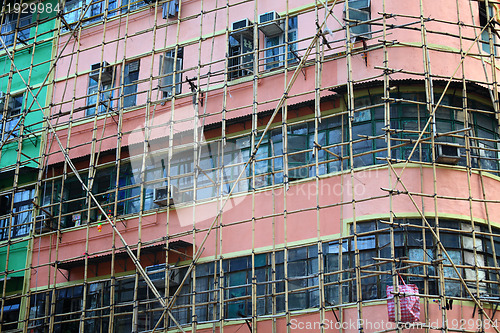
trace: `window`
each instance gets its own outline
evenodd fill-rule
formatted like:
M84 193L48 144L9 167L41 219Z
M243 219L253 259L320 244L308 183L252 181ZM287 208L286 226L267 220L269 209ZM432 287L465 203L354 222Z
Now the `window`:
M19 15L16 13L12 13L4 15L4 21L1 28L1 32L3 36L3 40L6 46L14 45L15 31L16 33L16 27L20 27L17 33L18 40L25 41L29 39L30 33L30 28L24 28L31 24L32 17L32 13L20 13Z
M288 42L285 37L285 32L276 36L268 37L265 38L266 54L265 62L266 64L265 66L266 70L285 65L284 64L284 58L286 57L289 63L296 61L296 57L297 43L293 42L297 40L297 17L290 17L288 20ZM288 49L284 46L287 41L288 43ZM287 50L289 52L284 52Z
M250 27L245 30L234 33L229 37L229 79L235 79L244 76L249 75L253 73L253 62L254 58L253 53L253 29ZM236 23L243 22L249 23L248 20L244 20L233 23L233 28L235 27Z
M149 331L153 329L163 313L163 308L141 276L137 290L137 305L132 306L134 300L135 288L135 277L128 276L117 280L115 292L115 300L116 312L121 317L117 319L115 314L115 328L119 323L120 329L115 330L118 332L131 332L132 316L129 312L138 311L137 326L138 331ZM146 268L146 272L150 268L156 267L153 272L148 272L150 278L153 283L161 295L168 294L172 296L176 291L180 281L185 275L187 271L187 267L169 267L169 290L165 289L167 281L165 278L165 264L157 264ZM188 276L180 291L173 305L171 313L172 315L180 325L185 325L191 322L192 317L191 313L192 295L192 287L191 278ZM203 279L200 279L200 286L197 285L197 290L200 289L203 293L207 293L207 289L211 286L202 283ZM164 318L169 320L169 326L176 326L169 316ZM197 318L198 322L206 321L205 316L200 316ZM206 264L199 264L196 269L197 271L206 266ZM160 326L157 328L163 328L163 321L160 321ZM199 295L197 295L197 304L202 303L199 301ZM212 269L211 273L214 274Z
M97 21L102 19L105 12L106 6L106 0L92 0L90 9L89 10L90 12L91 22ZM108 17L111 17L117 14L117 13L116 9L118 4L118 0L107 0L109 1L108 8Z
M73 175L69 175L64 181L64 189L61 196L62 179L60 178L44 182L42 189L42 208L52 216L59 216L59 206L62 210L61 227L66 228L85 224L89 221L95 222L107 219L98 208L93 200L89 200L79 181ZM120 174L118 178L117 207L117 215L122 215L140 212L141 195L140 176L140 163L132 164L128 161L123 161L120 166ZM88 176L88 171L84 170L80 172L83 182L92 188L92 192L101 206L108 215L113 215L115 206L115 193L117 177L117 170L113 167L104 167L96 170L91 182L87 182ZM147 170L146 174L144 194L144 203L143 207L145 211L157 207L152 200L152 191L156 184L150 184L151 171Z
M67 24L68 24L72 27L76 26L75 25L74 23L78 22L81 16L82 12L85 8L84 6L86 5L86 0L68 0L65 4L63 17ZM88 17L90 14L91 10L87 10L87 11L84 17Z
M130 107L136 105L137 87L137 83L139 76L140 59L132 62L125 64L123 85L124 83L123 92L123 107Z
M283 312L285 311L285 293L284 252L282 251L278 251L274 253L274 268L273 265L273 253L259 254L255 256L255 273L257 285L257 315L273 314L273 306L276 313Z
M181 325L191 323L192 315L192 310L191 306L192 302L192 286L191 277L188 278L182 287L178 297L172 309L172 314ZM173 271L173 275L180 276L181 280L185 275L188 269L184 268L177 268ZM171 297L176 290L178 286L171 286L169 293ZM175 326L174 322L169 317L169 326ZM198 320L202 321L203 317Z
M43 292L41 293L33 293L30 298L29 320L28 325L31 332L43 332L43 328L44 324L48 326L48 319L44 318L46 312L50 315L50 306L46 308L46 304L50 304L51 292Z
M226 302L226 311L225 318L232 318L251 317L251 297L244 297L251 295L251 271L252 264L251 261L251 257L248 256L227 260L223 262L223 267L225 271L226 292L225 296Z
M96 109L98 103L98 111L99 114L108 112L113 110L111 82L107 83L101 82L101 89L99 89L99 85L97 81L89 77L88 90L87 105L86 116L93 115L96 113ZM97 96L99 92L99 104L97 101Z
M133 10L135 10L148 4L151 1L145 0L122 0L121 7L122 5L122 12L127 12L130 8L131 12ZM130 7L128 7L129 3L130 1Z
M178 48L177 52L174 50L167 51L161 59L160 57L161 66L160 71L160 75L167 75L160 79L160 90L163 91L163 98L171 97L175 94L180 94L182 86L182 72L181 74L183 63L183 48Z
M434 295L438 294L438 272L435 264L437 243L431 232L425 228L425 224L419 219L399 219L394 222L406 224L394 230L394 240L392 244L389 228L386 224L374 221L357 223L357 233L363 233L374 232L370 235L358 236L357 241L361 271L361 291L363 300L385 298L386 285L392 285L392 276L384 274L375 275L369 271L389 272L391 268L390 262L382 263L372 258L392 258L391 247L394 246L396 258L406 257L413 262L422 262L428 264L412 267L403 273L406 283L415 283L422 291L426 284L430 294ZM439 228L446 228L440 231L440 239L454 263L458 267L460 275L464 277L470 290L475 293L479 287L479 293L498 294L496 274L486 269L487 266L495 266L493 258L492 244L494 239L497 258L500 254L500 246L497 248L497 237L492 238L484 233L489 229L482 225L475 225L476 236L474 249L471 235L472 227L470 223L453 220L443 220L439 219ZM322 245L325 256L325 284L327 301L332 304L339 304L340 295L343 303L356 301L356 285L354 281L345 282L340 286L340 279L347 280L356 276L351 272L339 272L341 261L343 270L356 266L355 248L353 239L341 242L337 241ZM445 281L445 291L447 296L454 296L458 297L467 295L460 283L451 262L445 257L443 270ZM434 220L428 219L429 224L434 227ZM476 263L479 268L475 270ZM497 233L496 228L492 233ZM351 235L353 231L351 226Z
M31 296L29 314L29 325L30 332L47 332L49 325L48 315L55 314L54 327L54 332L75 332L79 331L80 320L83 303L83 285L78 285L59 289L55 293L55 313L51 308L52 292L33 293ZM86 290L86 295L85 324L84 332L107 332L109 327L109 308L105 309L110 305L110 285L109 281L89 283ZM119 288L123 285L118 281L116 287Z
M170 179L172 186L178 189L179 193L179 199L181 202L185 202L193 200L194 188L194 176L195 176L193 159L194 159L193 151L190 148L185 150L181 150L173 153L170 163Z
M275 312L284 312L285 295L284 256L283 250L275 253L275 267L272 266L272 253L256 254L254 257L254 267L257 296L257 313L261 315L273 313L273 304L275 304ZM245 256L232 259L223 260L223 268L225 276L226 289L225 302L225 318L234 318L251 317L252 303L252 265L252 256ZM299 268L294 270L296 262L294 254L296 250L291 250L291 258L289 255L289 269L293 270L297 273L307 275L307 271L303 271ZM291 295L289 299L290 305L290 309L299 309L297 298L301 298L303 291L297 294ZM300 288L296 282L294 285L293 273L289 273L289 286L290 290L296 290ZM306 250L306 258L305 262L307 262L307 248L301 248Z
M15 192L14 196L13 211L13 220L12 237L18 237L23 236L28 234L31 226L30 223L32 219L32 212L31 210L33 206L32 201L34 197L34 189L26 190Z
M83 24L96 22L103 19L103 16L106 10L106 1L108 1L108 10L107 17L112 17L118 13L118 9L117 9L119 1L117 0L67 0L65 4L64 11L64 18L67 23L73 28L80 19L87 20ZM63 30L67 30L67 29L63 24ZM86 12L85 13L82 18L82 13ZM88 10L86 6L90 6Z
M59 178L44 182L42 190L42 206L44 211L55 217L61 212L61 228L66 228L81 225L87 223L88 217L92 223L102 216L97 210L92 200L91 205L90 215L88 214L89 202L88 198L79 180L73 175L68 175L64 180L64 189L60 191L63 184L63 179ZM92 190L98 200L105 210L109 208L109 204L105 200L105 190L101 190L102 187L109 188L109 175L98 170L94 179ZM87 184L88 172L79 172L83 182ZM103 185L105 177L108 177L107 187ZM39 214L45 214L41 210ZM100 195L97 194L99 190Z
M218 268L218 262L209 262L211 263L200 264L196 266L196 281L195 300L197 305L196 308L196 314L198 322L202 322L206 321L215 320L219 317L218 296L217 290L215 288L218 279L217 275L219 271Z
M305 152L309 149L308 130L308 123L305 124L289 126L289 132L287 136L288 144L288 174L289 180L295 180L309 177L309 171L308 167L304 167L310 162L311 154Z
M362 39L369 38L371 29L370 25L367 23L362 23L370 20L371 16L370 11L370 0L348 0L349 12L349 20L348 24L350 29L351 39L357 40ZM344 13L344 14L347 19L347 13Z
M106 168L102 169L97 169L94 177L91 183L89 183L89 186L92 185L92 191L95 197L107 215L113 215L114 209L114 191L116 180L116 171L112 168ZM90 216L89 221L92 222L101 221L106 219L106 215L105 217L92 199L90 202L92 208L90 212Z
M210 142L201 146L199 158L199 171L197 177L197 187L196 198L197 200L209 198L217 196L218 190L217 186L219 183L217 175L218 175L218 165L219 167L218 155L219 151L218 142ZM224 183L226 184L230 181L224 177ZM227 146L229 150L232 145L229 144Z
M250 156L250 152L251 140L250 136L244 136L242 137L228 140L226 148L224 151L223 164L222 162L224 182L225 186L222 192L226 194L231 191L231 187L236 189L232 190L236 192L248 191L248 180L244 178L250 176L250 168L246 168L242 177L238 183L234 183L242 171L244 164ZM217 165L218 157L215 153L213 165ZM218 193L218 189L214 187L214 193ZM217 176L212 178L216 180Z
M33 208L32 200L34 197L34 189L27 189L29 190L16 191L14 194L14 201L12 205L12 212L11 210L11 205L12 195L10 194L2 196L0 200L2 207L0 210L0 215L5 215L12 213L12 218L7 217L0 220L0 240L5 240L9 238L9 221L11 221L11 229L10 234L11 238L21 237L27 235L31 231L32 213L32 206Z
M470 125L473 129L473 137L471 141L472 148L471 152L471 167L491 170L499 170L497 145L498 136L495 124L493 105L483 104L474 99L467 99L468 106L473 110L483 110L483 112L470 112L469 117ZM408 101L425 103L425 95L420 93L401 93L393 96L403 100L391 105L391 127L401 129L401 133L398 133L392 137L416 139L420 131L425 125L429 117L424 105L419 105ZM445 96L436 111L436 130L440 133L464 129L464 115L462 109L462 97L450 95ZM461 159L458 164L462 166L466 166L465 137L461 136L446 136L438 137L437 142L447 142L460 145ZM432 156L432 151L429 143L422 143L417 147L410 160L421 160L430 163ZM393 149L391 157L399 159L407 159L414 145L407 145L400 148ZM382 139L377 139L381 143L375 145L378 149L383 146ZM384 124L376 124L376 129L380 130ZM422 138L428 137L430 133L429 128ZM383 115L379 116L377 121L383 120ZM438 92L435 99L441 97Z
M288 258L287 262L288 268L288 285L289 295L288 297L290 310L299 310L308 308L319 307L319 291L318 286L319 282L318 271L318 248L316 244L311 246L297 248L288 250Z
M140 210L140 199L141 191L139 175L140 175L140 170L134 169L130 163L122 163L120 171L119 182L118 200L117 207L117 214L120 215L135 213L138 213ZM145 205L145 210L149 207ZM111 180L114 182L114 179Z
M250 318L252 314L252 283L256 283L256 306L258 315L266 315L285 312L285 284L288 280L289 295L288 300L290 310L301 310L319 306L319 288L318 245L290 249L288 253L288 261L284 262L284 252L255 254L252 268L252 256L246 256L222 260L222 267L224 274L224 285L222 290L217 289L219 276L218 262L212 262L196 265L196 269L186 281L174 306L172 313L181 324L190 324L190 314L193 299L191 295L195 294L196 318L198 322L217 320L219 316L218 292L224 292L224 317L228 319ZM196 279L196 290L192 290L191 280L195 273ZM285 265L288 265L288 278L285 279ZM175 326L172 321L169 326ZM175 291L174 287L171 291Z
M85 320L85 332L104 332L108 330L109 326L109 317L106 316L110 311L102 308L109 306L110 302L110 281L105 281L101 282L90 283L87 288L86 311L86 316L92 318Z
M390 264L386 263L380 266L380 262L373 259L374 257L387 258L391 258L391 249L390 236L387 230L383 233L375 230L384 229L385 225L371 221L373 222L357 223L357 233L362 233L373 232L372 235L361 236L357 238L357 247L359 251L359 263L362 270L361 277L361 291L363 300L374 299L385 297L385 289L387 284L392 284L392 277L389 275L375 275L367 272L372 271L390 271ZM345 271L356 266L356 258L354 254L354 241L352 237L351 239L331 242L323 244L325 275L325 293L327 304L338 304L356 301L356 284L353 280L356 274L352 271ZM404 246L408 247L411 245L404 243L404 236L409 233L398 230L394 235L394 244L397 258L403 256ZM429 260L422 257L420 261L431 261ZM351 227L351 234L353 234L352 225ZM433 246L428 245L429 248Z
M2 331L13 332L17 330L18 326L19 317L21 306L21 297L17 297L15 298L10 298L5 300L2 311L3 312L2 325Z
M56 314L54 328L55 331L78 331L79 325L79 318L80 318L83 305L83 287L82 285L61 289L57 291L56 295L55 314Z
M70 176L65 179L64 184L64 189L62 195L63 202L62 207L62 214L65 214L61 219L61 226L62 228L74 226L87 221L87 197L78 179L74 176ZM57 188L55 190L57 193L57 197L60 193L61 182L56 184ZM84 176L82 181L86 182L86 176ZM58 208L56 202L56 209ZM57 215L51 214L55 216Z
M479 20L481 29L485 28L484 29L481 34L480 39L481 47L484 52L489 53L491 52L490 46L489 35L487 24L488 26L488 21L492 19L495 15L495 11L493 6L489 5L488 8L488 13L486 10L486 5L484 1L478 1L479 11ZM491 36L493 44L495 44L496 44L496 38L493 26L491 29ZM494 53L496 56L496 46L494 45L493 48Z
M8 99L8 103L7 110L5 110L5 125L4 129L3 140L8 140L17 137L19 133L19 127L18 125L22 111L23 99L23 94L15 96L3 97ZM12 132L9 137L9 133Z
M324 279L325 287L325 298L328 305L335 304L333 305L340 304L345 301L346 303L349 298L349 294L348 283L344 283L340 285L339 281L342 280L342 276L339 272L341 268L344 269L349 267L348 256L344 254L348 253L348 243L346 239L342 241L336 241L327 243L323 243L324 267L325 274ZM339 294L342 289L342 302L339 295Z

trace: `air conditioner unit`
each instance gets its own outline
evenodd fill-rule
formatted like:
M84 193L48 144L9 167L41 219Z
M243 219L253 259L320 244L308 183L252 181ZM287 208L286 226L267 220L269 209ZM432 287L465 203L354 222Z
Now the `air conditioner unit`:
M160 285L164 285L165 274L165 270L167 266L166 264L159 264L146 267L145 270L148 276L152 282L156 285L156 284ZM172 269L175 265L168 265L169 271L168 270L169 282L169 287L175 287L180 284L181 278L179 270Z
M89 77L96 81L100 80L99 79L100 69L102 68L101 78L101 82L104 84L112 82L113 76L113 68L108 63L104 61L101 65L101 63L96 63L91 65L91 71Z
M253 33L252 22L248 19L244 19L242 20L236 21L232 23L232 30L231 34L234 38L238 38L239 36L243 35L249 38L253 38Z
M175 186L171 186L171 192L169 192L169 188L166 184L165 186L154 188L153 199L154 197L154 203L160 206L167 206L174 205L174 198L177 199L178 197L178 191L176 187Z
M459 161L461 159L460 148L459 146L451 144L446 144L440 143L436 145L436 162L445 164L456 165Z
M259 30L263 32L267 37L272 37L283 33L283 29L282 24L279 19L281 17L274 11L272 11L259 15Z
M56 230L55 229L51 218L50 218L45 214L40 214L35 217L35 232L36 234L40 234L52 231Z

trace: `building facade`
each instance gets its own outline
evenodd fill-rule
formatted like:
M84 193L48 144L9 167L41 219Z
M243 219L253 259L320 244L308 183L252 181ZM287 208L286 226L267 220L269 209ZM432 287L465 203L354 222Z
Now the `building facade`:
M36 197L41 161L41 155L44 137L44 114L48 114L50 97L52 53L56 11L48 9L56 5L57 1L45 1L43 11L41 7L27 7L11 3L2 8L0 54L0 104L1 108L0 181L0 268L2 272L1 331L17 330L19 320L27 314L26 297L21 297L29 292L29 269L31 260L33 212L35 207L33 201Z
M499 124L497 24L500 6L489 0L396 1L390 0L306 1L192 1L72 0L52 3L52 14L25 16L4 5L2 30L4 74L0 82L5 93L1 164L5 237L0 244L0 258L5 258L0 331L41 332L259 331L263 332L398 331L407 323L404 294L387 289L403 291L406 284L418 287L419 311L417 331L495 331L495 312L500 299L497 246L500 242L498 128ZM396 324L388 321L388 295L394 298ZM28 25L30 40L22 42Z

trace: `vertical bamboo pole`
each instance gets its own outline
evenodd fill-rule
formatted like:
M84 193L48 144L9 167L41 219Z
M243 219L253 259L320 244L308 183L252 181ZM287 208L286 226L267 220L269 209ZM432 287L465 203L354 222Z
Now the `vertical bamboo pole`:
M356 214L356 209L355 188L354 183L355 179L354 170L353 145L353 134L354 110L355 106L354 93L352 63L352 50L354 46L351 39L350 24L346 24L346 53L347 75L347 86L348 102L347 106L348 114L348 126L349 152L350 174L352 206L352 223L353 232L354 254L355 258L354 262L356 289L357 319L359 324L357 328L361 331L363 330L362 313L362 301L360 261L360 255L358 247L357 225ZM345 12L347 22L349 22L349 1L345 1Z
M110 288L110 301L109 324L109 330L114 332L115 326L115 313L116 305L114 300L117 293L116 266L116 233L113 228L111 243L112 241L111 251L110 274L111 285ZM127 60L126 58L127 54L127 46L129 37L128 32L130 22L131 2L130 0L124 9L126 11L125 18L125 24L123 42L123 55L120 62L120 85L119 92L120 98L119 105L123 107L124 103L125 67ZM118 32L118 36L121 36L121 31L123 16L122 14L119 19L120 21ZM117 145L121 144L121 140L117 144ZM118 46L117 51L116 55L118 55ZM121 115L124 112L120 112Z
M325 333L325 326L323 325L325 318L325 310L326 302L324 280L324 271L325 273L323 246L321 240L321 227L320 204L320 195L326 195L319 190L321 185L319 175L320 174L319 159L320 150L314 145L312 152L314 160L315 179L316 191L315 189L316 211L316 230L318 257L318 290L319 320L321 324L320 331ZM321 93L320 93L322 78L322 57L325 47L320 45L319 39L316 39L315 48L315 106L314 129L314 142L320 144L324 144L319 142L319 128L321 121ZM315 1L315 7L316 25L319 26L318 7L318 1ZM328 9L324 7L325 15L325 22L328 14ZM288 42L288 31L286 31L285 36ZM327 133L325 133L325 143L327 139ZM287 0L287 15L289 9ZM288 62L288 51L287 53L286 62ZM322 166L326 168L327 167L324 163ZM288 24L285 29L288 30ZM314 293L314 290L308 291Z

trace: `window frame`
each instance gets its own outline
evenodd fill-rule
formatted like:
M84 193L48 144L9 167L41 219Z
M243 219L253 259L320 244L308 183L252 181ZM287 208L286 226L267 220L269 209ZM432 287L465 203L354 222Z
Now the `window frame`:
M284 60L286 56L289 65L290 64L297 62L294 52L297 50L298 30L298 16L291 16L286 20L288 25L288 38L285 38L286 34L286 29L281 33L275 36L265 36L264 40L265 52L265 70L270 70L284 66ZM284 46L288 44L288 48ZM270 46L271 42L275 44L271 45ZM276 52L277 50L277 54L272 54Z
M358 41L358 40L367 39L371 37L371 25L363 22L371 20L371 0L347 0L344 8L344 18L347 18L347 1L349 2L349 21L354 21L352 13L365 13L366 20L361 21L356 19L357 22L351 27L352 22L347 22L349 27L351 40ZM366 6L361 4L366 1Z
M234 80L245 76L252 75L253 71L254 56L253 33L252 29L252 36L247 36L242 33L234 36L230 35L228 40L229 46L228 71L229 80Z
M168 98L174 95L178 95L182 93L182 73L184 58L184 47L178 47L178 48L167 51L162 55L160 55L160 75L162 76L159 80L159 88L163 94L163 98Z
M121 12L124 13L128 12L129 10L132 11L139 9L148 5L148 4L146 1L142 0L121 0ZM130 2L130 6L129 8L129 4Z
M405 226L394 232L396 257L406 257L410 260L429 263L427 266L426 279L415 275L424 275L423 267L414 267L404 274L404 278L407 283L415 283L422 291L424 283L428 283L429 293L433 295L438 295L438 286L439 278L436 267L430 264L435 260L437 244L429 230L424 228L425 226L420 219L400 218L397 223ZM460 274L468 280L476 280L476 274L474 267L474 249L472 245L472 226L470 221L443 219L439 219L439 228L456 229L456 232L445 230L441 231L442 234L454 237L454 239L446 239L446 247L455 254L454 264L458 267ZM368 253L368 257L391 258L391 253L382 253L385 246L390 243L390 232L388 226L379 221L367 221L357 223L357 233L374 232L369 237L374 237L373 246L360 249L360 239L365 237L358 237L358 249L360 258L363 258L363 253ZM493 259L492 254L490 236L481 234L489 231L484 224L475 224L476 238L476 253L479 266L492 266ZM445 258L443 270L445 274L446 296L463 297L467 295L462 288L451 263ZM362 287L365 293L368 288L376 287L376 293L372 295L363 295L363 300L378 299L385 299L385 286L391 283L392 277L389 276L389 281L382 275L377 275L375 284L369 285L363 276L368 274L362 273ZM498 286L486 281L495 281L497 273L484 268L479 270L478 275L480 282L479 287L481 293L498 291ZM353 238L350 238L348 248L342 246L342 255L348 257L348 267L355 267L355 255ZM373 261L365 263L361 261L360 266L374 265L371 267L365 267L364 270L368 271L372 270L383 271L390 268ZM349 294L348 301L355 301L356 284L350 280L348 287L349 293L343 293L343 297ZM325 261L325 272L330 276L334 271L327 266L330 261L335 262L329 259L328 255L338 256L340 251L325 252L326 256ZM325 278L326 287L338 285L339 276L335 278ZM328 294L326 298L335 303L339 295L337 290L337 294ZM467 286L475 293L476 283L467 281ZM429 224L434 227L435 223L433 219L428 219ZM496 251L496 257L500 261L500 251ZM338 247L339 241L330 242ZM423 249L423 240L425 236L426 245ZM496 238L495 243L500 243L500 237ZM352 224L350 234L353 235ZM451 245L450 240L456 244ZM369 253L375 251L375 254Z
M29 13L19 13L12 12L4 15L4 21L1 26L1 33L6 35L4 38L4 43L6 47L10 47L18 43L15 40L17 30L17 38L25 41L30 38L30 28L29 26L32 22L32 18L33 14L28 12ZM19 22L19 30L16 29L18 26ZM25 28L21 30L24 26L28 28ZM9 34L7 33L12 32Z
M140 59L138 59L133 61L127 62L124 67L124 76L122 82L122 91L121 95L123 96L123 108L133 107L137 105L137 92L140 70ZM130 70L131 66L137 66L137 69Z
M20 94L13 94L8 96L8 105L6 110L2 108L2 115L5 110L5 125L2 140L6 141L15 138L19 135L19 125L12 133L8 138L7 134L17 126L20 120L21 116L24 112L23 108L24 100L24 93ZM7 96L3 97L7 99ZM3 127L0 125L0 129Z
M488 22L488 15L490 18L490 20L494 18L496 9L493 5L488 5L488 11L486 11L486 3L484 1L478 1L479 25L481 29L485 28ZM488 28L487 28L482 31L480 36L479 41L481 45L481 50L487 54L491 54L491 52ZM497 55L496 38L495 34L493 32L491 33L493 45L493 53L495 56Z
M82 11L85 7L91 0L66 0L63 11L63 17L67 24L71 27L77 24L81 16ZM83 18L82 19L84 20L90 16L90 10L87 10ZM62 26L63 31L68 31L66 26Z
M88 4L90 8L86 10L85 14L82 18L83 21L81 25L82 26L98 22L102 20L106 17L109 18L119 14L119 9L123 4L124 0L108 0L107 16L103 16L106 11L106 0L67 0L64 6L63 13L66 22L70 27L75 26L78 22L84 9ZM67 33L68 29L65 26L62 26L62 30ZM122 8L122 12L126 12L127 10ZM143 3L143 1L139 1L138 4ZM69 5L72 7L68 9Z
M10 237L11 239L25 236L30 234L32 222L32 211L33 205L32 201L34 198L34 187L31 187L16 191L2 196L4 203L8 206L3 215L8 216L5 218L0 220L0 240L5 240L9 239L9 223L10 225ZM22 222L21 219L25 219Z
M89 76L88 81L87 95L86 102L87 107L85 111L85 116L95 116L97 108L97 114L103 114L108 112L113 111L113 90L114 74L113 70L113 78L112 82L104 84L102 81L100 84ZM97 102L97 95L99 95L99 102ZM95 99L95 103L91 101Z

